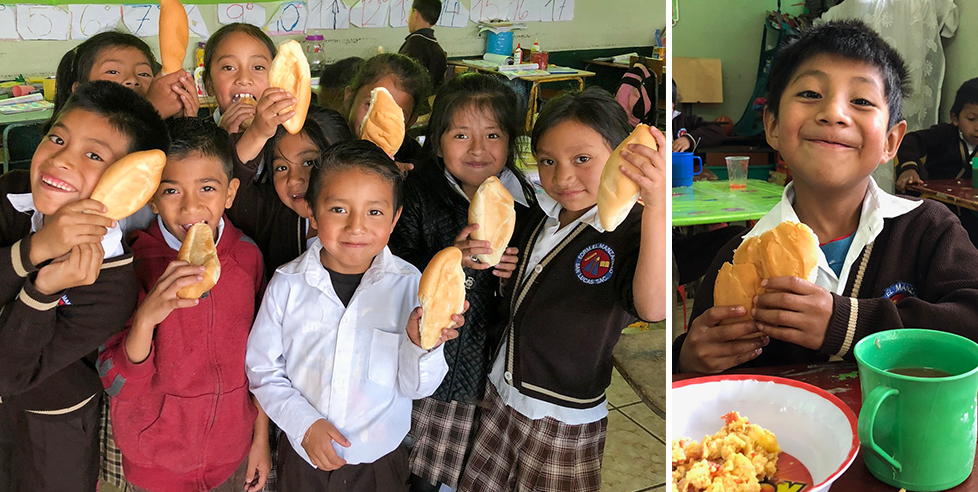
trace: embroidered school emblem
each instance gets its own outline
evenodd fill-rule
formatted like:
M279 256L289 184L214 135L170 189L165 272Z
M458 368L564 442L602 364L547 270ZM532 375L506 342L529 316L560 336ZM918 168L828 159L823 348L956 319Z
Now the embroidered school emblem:
M599 243L588 246L580 252L575 263L575 272L579 279L583 282L590 285L594 285L602 283L610 279L613 273L615 254L611 247L603 243Z
M58 305L61 306L71 305L71 302L68 297L67 294L65 294L61 296L58 301Z
M915 287L911 284L900 281L886 288L882 296L889 299L896 304L900 301L909 297L917 297L917 292Z
M686 129L687 128L683 128L679 129L677 134L678 136L678 138L680 138L684 136L688 133Z

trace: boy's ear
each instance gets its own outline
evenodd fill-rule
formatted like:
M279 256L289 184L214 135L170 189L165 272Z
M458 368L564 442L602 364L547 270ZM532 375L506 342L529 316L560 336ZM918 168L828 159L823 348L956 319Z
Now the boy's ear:
M155 193L150 199L148 203L149 206L151 210L154 214L159 215L159 210L158 206L156 202L157 198Z
M767 142L773 149L778 150L779 140L777 130L778 122L777 124L777 119L773 113L765 106L763 113L764 128Z
M905 120L901 120L888 130L884 144L884 153L879 164L887 163L895 157L899 148L900 144L906 133L907 127L907 123Z
M240 182L237 178L232 178L229 182L227 190L227 193L225 205L225 209L229 209L232 205L237 193Z
M401 215L402 209L403 211L403 206L402 206L398 208L396 212L391 226L391 227L392 232Z

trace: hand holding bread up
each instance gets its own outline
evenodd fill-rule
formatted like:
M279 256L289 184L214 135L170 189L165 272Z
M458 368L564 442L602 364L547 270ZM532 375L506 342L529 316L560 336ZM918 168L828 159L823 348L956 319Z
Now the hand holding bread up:
M297 100L294 107L286 109L278 114L284 114L291 110L295 111L294 115L281 124L292 134L299 134L304 124L311 99L311 80L310 67L300 44L295 39L278 45L278 52L271 64L268 72L269 86L286 90Z
M621 171L620 167L624 166L638 176L643 174L633 165L622 158L622 152L632 144L640 144L657 151L658 145L648 125L640 124L633 131L612 153L602 170L597 199L598 213L602 227L607 231L614 231L627 216L639 198L640 190L639 185Z
M184 60L186 56L189 39L189 24L185 9L179 0L160 0L159 29L159 37L162 68L162 73L167 74L182 70Z
M359 135L361 140L367 140L376 144L390 156L394 156L402 145L406 131L403 111L397 104L387 89L383 87L377 87L372 90L368 110L360 126Z
M204 267L203 278L201 282L181 288L177 293L177 297L184 299L195 299L199 298L215 286L220 276L221 268L220 261L218 257L212 231L208 224L201 222L195 224L189 229L178 253L178 260L187 262L192 265Z
M488 254L477 254L478 261L493 267L499 263L514 232L516 219L514 199L496 176L490 176L479 187L471 199L469 210L469 224L480 224L471 234L471 239L489 241L492 252Z
M419 299L422 310L420 322L420 347L429 351L438 344L444 329L457 327L459 323L456 318L465 311L465 276L461 266L462 253L457 247L450 246L437 253L428 264L421 277L419 289Z
M107 211L101 215L117 220L128 217L144 206L158 189L166 161L166 155L161 150L149 150L131 153L121 158L114 163L103 173L90 198L100 202L106 207Z

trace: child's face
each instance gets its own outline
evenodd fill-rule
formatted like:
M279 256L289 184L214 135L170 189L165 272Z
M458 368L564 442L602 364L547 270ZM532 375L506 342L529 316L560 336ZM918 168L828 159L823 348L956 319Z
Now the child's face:
M969 103L964 105L959 115L951 114L951 120L954 125L958 127L967 142L971 145L978 145L978 104Z
M394 77L388 75L378 80L372 84L367 84L354 94L347 92L347 99L352 98L351 108L348 117L351 129L355 135L359 135L360 125L367 113L369 107L371 91L377 87L384 87L390 92L394 100L402 110L404 114L405 122L410 123L410 117L413 112L414 104L413 97L396 86Z
M152 68L149 61L141 51L133 47L122 47L114 48L110 47L102 50L98 55L89 74L89 81L100 80L112 81L130 88L141 95L145 96L153 79Z
M463 191L471 197L482 183L490 176L498 175L502 171L507 159L509 139L496 122L489 112L471 107L456 110L448 129L441 135L439 155L443 160L448 171L462 182Z
M219 107L223 112L231 104L244 95L249 95L257 101L269 86L267 71L272 60L272 56L265 44L251 35L241 32L234 32L224 39L216 49L209 68L210 80L207 88L216 99Z
M601 172L612 151L601 135L589 127L573 120L565 120L544 133L537 144L536 158L542 186L548 195L554 199L568 212L583 212L596 204Z
M278 139L272 163L274 189L283 203L302 217L307 218L311 217L311 211L305 200L305 194L308 186L311 167L320 155L320 150L307 136L303 131L297 135L287 134Z
M31 189L36 209L44 215L52 215L64 205L90 196L105 170L114 162L128 153L131 138L118 130L105 118L95 113L76 108L61 116L38 146L33 156L31 164Z
M360 274L368 269L374 257L384 249L401 212L393 209L393 186L378 175L357 169L347 169L323 175L323 187L315 205L315 214L311 221L315 226L323 246L321 261L324 267L342 274Z
M835 191L851 189L858 192L878 165L893 159L906 128L906 122L901 122L888 129L889 111L882 78L877 68L866 63L831 55L818 55L801 64L787 85L782 97L777 120L770 112L765 111L765 128L768 141L772 147L780 151L796 180L806 186Z
M200 221L210 225L215 241L217 238L217 226L225 210L232 205L238 186L238 180L228 178L220 161L214 157L193 153L180 158L168 158L164 168L159 188L150 202L153 212L159 214L167 230L179 240L183 241L189 228Z

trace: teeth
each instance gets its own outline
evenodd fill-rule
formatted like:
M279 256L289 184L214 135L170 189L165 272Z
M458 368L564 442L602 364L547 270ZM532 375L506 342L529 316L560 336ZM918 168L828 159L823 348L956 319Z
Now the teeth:
M74 191L73 189L68 187L65 185L57 183L55 183L47 179L43 178L42 177L42 182L43 182L49 185L68 192Z

